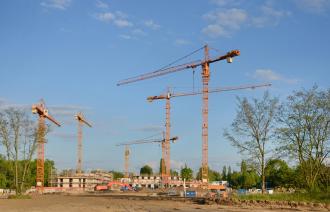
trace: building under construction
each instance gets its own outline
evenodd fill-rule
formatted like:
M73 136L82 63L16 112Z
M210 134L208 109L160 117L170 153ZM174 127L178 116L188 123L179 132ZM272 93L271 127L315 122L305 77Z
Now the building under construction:
M90 173L72 174L71 173L54 176L53 185L55 187L65 190L80 190L93 191L96 185L105 184L109 183L109 182L113 181L113 174L108 172L101 171L97 171L97 172Z

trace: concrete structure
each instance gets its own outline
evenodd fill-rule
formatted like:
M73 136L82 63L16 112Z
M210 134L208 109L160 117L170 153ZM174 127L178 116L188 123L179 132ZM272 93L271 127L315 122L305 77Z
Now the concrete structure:
M96 172L98 173L79 174L75 175L57 176L56 179L56 187L65 189L84 190L93 190L96 185L102 184L106 184L109 182L113 181L113 177L112 173L102 172Z
M138 187L143 188L141 187L155 189L161 187L161 182L162 184L161 177L159 176L134 176L131 178L121 178L120 181L124 183L128 183L133 187ZM168 181L169 188L170 187L176 187L183 186L183 180L179 177L171 177Z

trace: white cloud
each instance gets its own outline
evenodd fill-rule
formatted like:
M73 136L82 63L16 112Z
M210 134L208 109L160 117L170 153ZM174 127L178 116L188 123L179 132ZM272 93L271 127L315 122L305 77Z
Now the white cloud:
M133 37L129 35L125 34L121 34L123 35L119 35L120 38L128 40L133 39Z
M108 4L100 0L97 0L96 3L96 7L104 9L106 9L110 6Z
M315 13L323 13L330 9L330 1L328 0L294 0L296 5L301 9L308 12Z
M46 106L52 115L57 116L67 116L74 117L74 116L77 112L89 110L89 108L80 106L73 105L69 105L53 106L47 106L46 104Z
M183 39L176 39L175 42L176 45L189 45L190 43L190 41Z
M124 19L116 19L115 21L114 19L114 24L119 27L129 27L133 26L133 23L130 22Z
M203 28L202 32L207 35L211 37L218 37L223 36L227 37L229 36L235 31L239 30L243 24L247 21L248 17L248 15L246 11L242 9L233 8L231 9L214 11L206 14L202 17L211 23L204 28Z
M101 21L106 22L110 22L114 20L115 19L115 15L114 14L110 12L105 12L107 13L101 13L97 14L97 17L96 18Z
M270 69L257 69L255 72L254 77L257 78L265 80L276 81L276 80L280 80L281 78L278 74L274 72Z
M129 27L133 26L133 23L129 22L126 18L127 18L127 15L119 11L114 12L116 13L107 12L101 13L96 14L96 19L103 22L112 23L116 26L123 28L124 27Z
M220 7L231 5L238 5L242 2L239 0L211 0L211 4L212 3Z
M138 36L143 36L148 35L141 29L137 29L139 28L132 30L132 34Z
M128 17L129 16L125 13L121 11L116 11L115 13L118 18L123 19L127 19Z
M18 104L12 103L6 99L0 97L0 110L3 110L11 108L21 109L26 110L24 109L29 109L33 106L32 105L24 104Z
M277 73L270 69L257 69L253 75L254 78L262 80L271 81L280 81L285 82L289 84L295 84L299 82L301 80L295 79L293 79L285 77Z
M273 8L271 4L265 4L260 7L261 14L260 16L252 17L251 22L252 26L259 27L272 26L276 26L280 21L283 18L291 15L291 12L283 10L277 10L274 8Z
M160 25L156 23L152 20L148 20L144 21L144 24L145 26L154 30L156 30L160 28Z
M211 24L207 26L201 31L205 34L210 37L216 38L217 37L229 37L229 32L226 31L222 26L215 24Z
M66 10L70 5L71 4L71 0L46 0L48 1L44 1L39 4L44 7L58 9L62 10Z
M241 2L232 3L232 1L220 0L211 1L220 7L219 8L204 15L203 18L209 22L207 26L202 29L202 33L206 34L207 36L215 38L218 37L229 37L243 27L258 27L275 26L280 23L282 19L291 15L291 11L276 9L274 6L275 1L267 1L259 7L257 7L258 15L252 15L257 11L250 10L252 9L247 10L239 8L225 8L222 6L227 6L240 5Z

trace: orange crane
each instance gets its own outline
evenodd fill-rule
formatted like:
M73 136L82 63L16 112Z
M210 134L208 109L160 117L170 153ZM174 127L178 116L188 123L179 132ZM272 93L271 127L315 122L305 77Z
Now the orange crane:
M44 149L46 130L45 119L49 120L59 127L61 126L49 113L45 106L45 104L43 100L41 100L40 103L32 105L32 113L34 114L38 114L39 118L38 121L38 125L37 146L37 165L36 182L36 186L42 190L44 185Z
M163 144L165 143L165 139L159 140L160 139L153 140L149 140L143 139L145 140L134 140L136 141L121 143L115 145L118 146L125 146L125 150L124 154L125 160L125 177L128 178L129 176L129 170L128 172L129 166L129 158L130 152L129 147L130 145L134 145L150 143L161 143L162 145L162 161L166 160L165 159L164 152L165 147ZM178 136L168 139L174 143L177 139L178 141ZM162 162L162 168L161 166L162 172L162 176L166 175L164 174L165 170Z
M197 95L203 94L203 91L190 92L184 93L171 93L169 89L168 90L165 94L162 94L158 96L150 96L146 99L150 102L154 101L155 100L166 100L166 107L165 105L166 112L166 120L165 124L166 128L165 138L165 142L163 143L165 147L165 158L166 176L170 176L170 144L169 140L170 136L170 107L171 109L170 103L170 99L175 97L179 97ZM245 85L230 87L216 88L209 90L208 89L208 93L211 93L229 91L247 89L253 89L261 87L271 86L271 84L258 84L254 85Z
M82 132L82 128L83 124L87 125L88 127L92 127L92 125L86 121L86 120L82 112L79 112L75 117L78 122L78 138L77 155L77 169L76 171L79 175L82 171L82 137L83 137Z
M241 55L239 50L234 50L230 51L224 55L219 56L214 58L209 58L209 49L208 45L204 45L204 59L202 60L196 61L162 69L144 74L134 77L129 78L118 82L117 86L135 82L152 78L176 72L181 71L192 68L193 69L199 66L203 67L202 68L202 81L203 87L202 96L203 102L202 117L203 121L202 126L202 178L203 182L208 183L208 93L209 87L208 85L210 77L210 69L209 67L211 63L217 62L223 60L227 60L228 63L232 63L234 57Z

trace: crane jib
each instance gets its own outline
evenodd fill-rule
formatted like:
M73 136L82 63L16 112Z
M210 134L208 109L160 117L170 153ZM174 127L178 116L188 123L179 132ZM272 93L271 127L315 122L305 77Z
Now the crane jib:
M202 65L206 63L211 63L216 62L220 60L226 60L224 59L235 57L240 55L240 51L238 50L232 50L225 55L214 58L213 59L192 61L192 62L187 63L171 67L158 70L144 74L129 78L126 79L118 82L117 85L118 86L135 82L152 78L172 73L180 71L191 68L195 68Z

